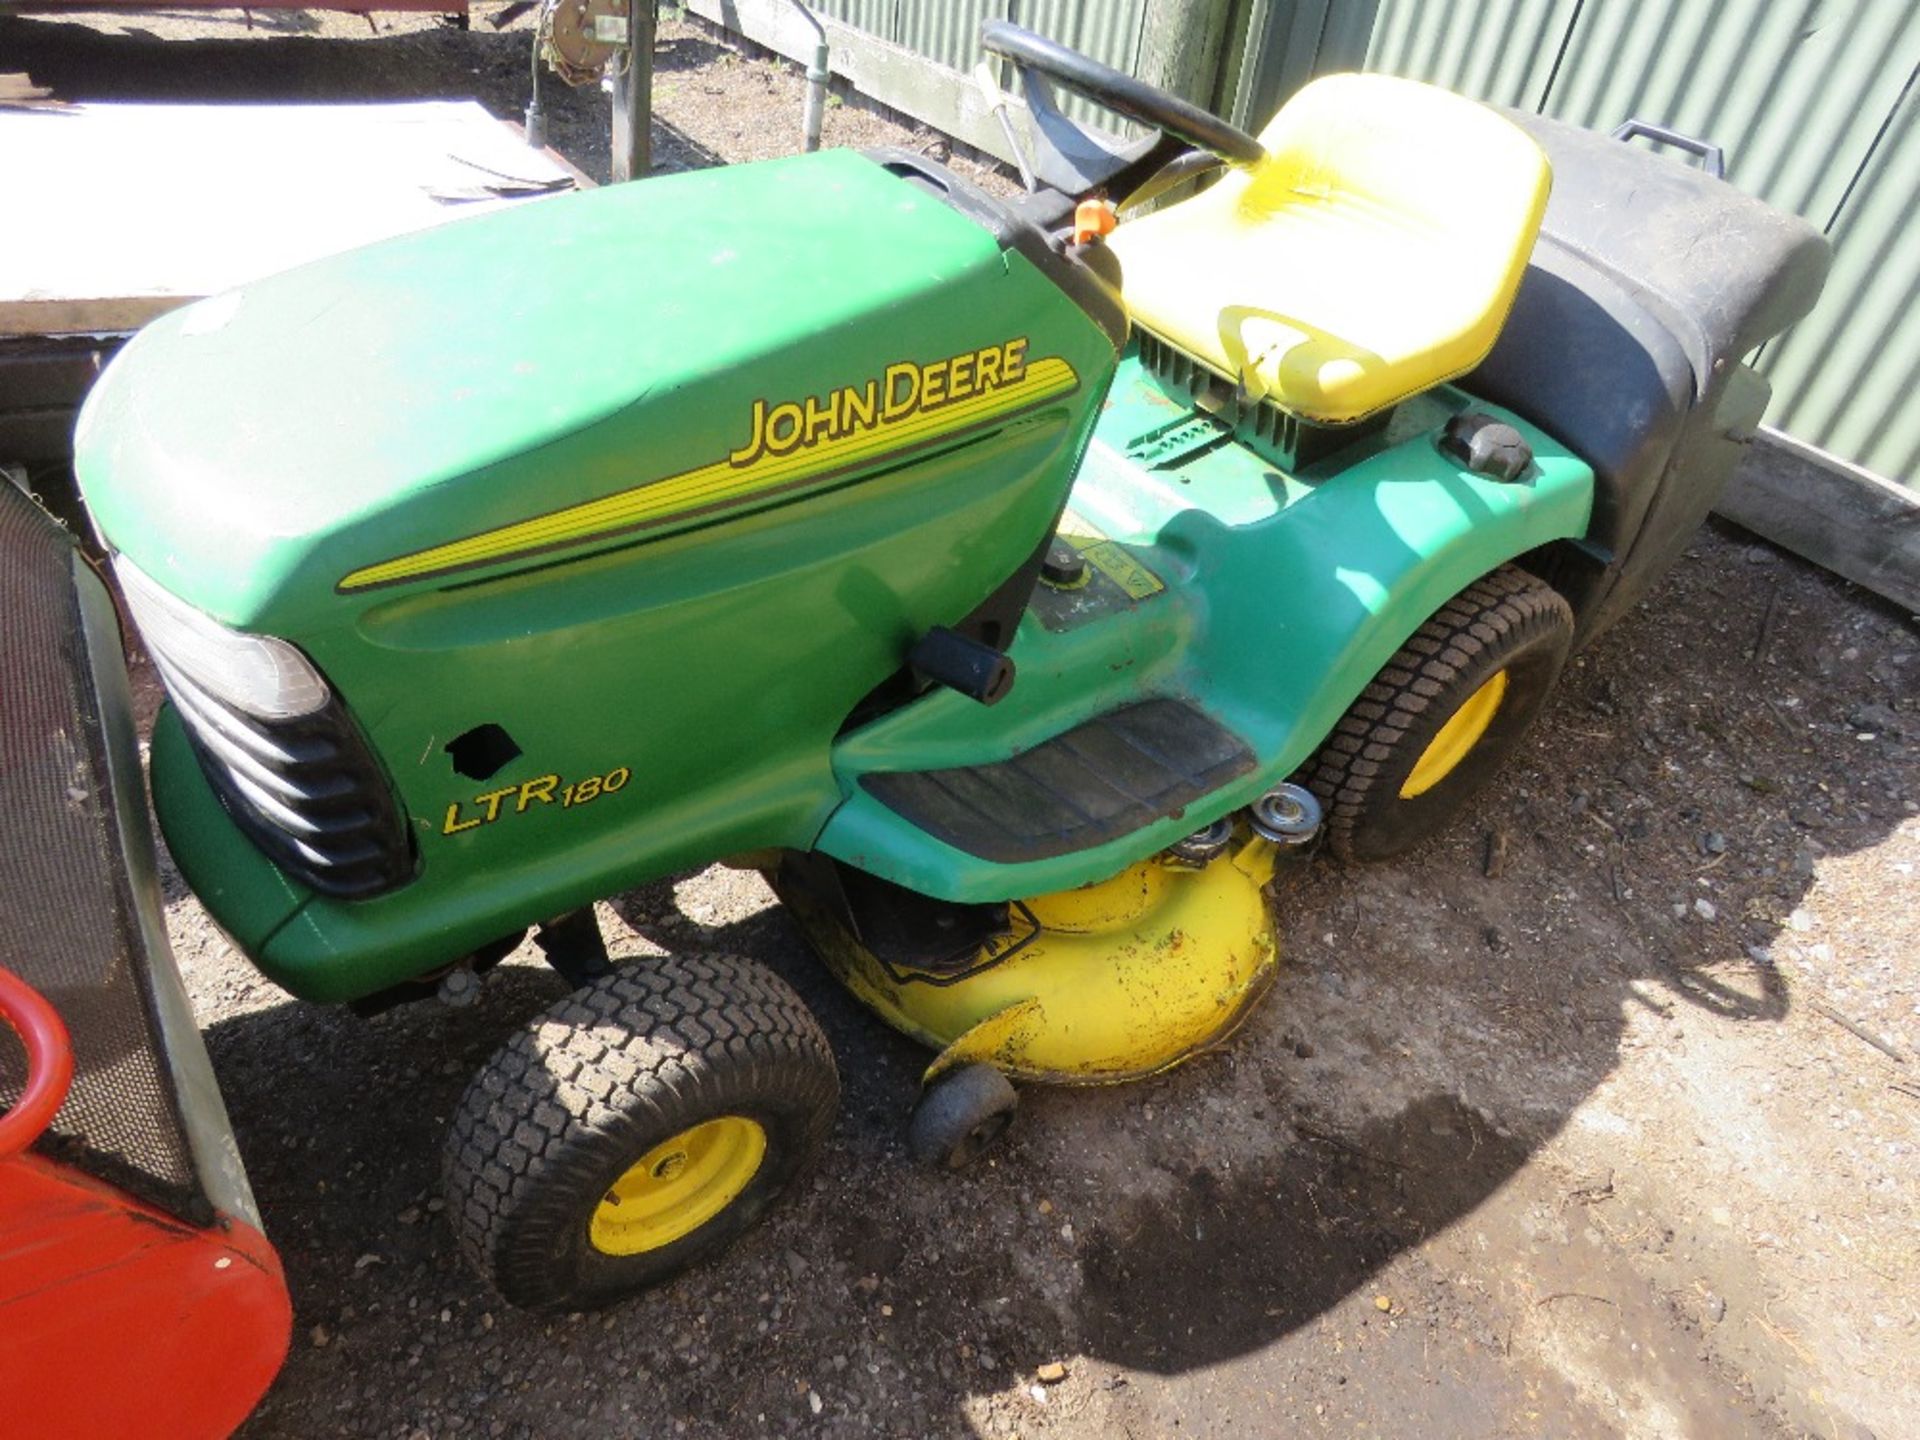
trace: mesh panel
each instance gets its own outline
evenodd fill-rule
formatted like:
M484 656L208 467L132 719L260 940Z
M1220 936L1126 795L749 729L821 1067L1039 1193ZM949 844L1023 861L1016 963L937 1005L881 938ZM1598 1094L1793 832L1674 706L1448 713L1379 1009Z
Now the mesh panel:
M73 571L74 545L65 531L10 485L0 481L0 817L0 962L42 993L60 1013L72 1037L76 1067L72 1091L39 1147L186 1218L201 1218L207 1210L161 1056L150 977L121 863L100 718L89 668ZM21 1049L9 1033L0 1042L0 1104L17 1100L24 1079Z

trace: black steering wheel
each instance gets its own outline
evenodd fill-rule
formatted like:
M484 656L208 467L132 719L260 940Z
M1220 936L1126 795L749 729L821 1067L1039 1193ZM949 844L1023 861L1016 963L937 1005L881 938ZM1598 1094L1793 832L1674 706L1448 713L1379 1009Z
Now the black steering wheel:
M979 35L982 47L1110 110L1215 156L1232 165L1250 165L1263 159L1266 154L1258 139L1198 106L1038 34L1003 20L984 21Z

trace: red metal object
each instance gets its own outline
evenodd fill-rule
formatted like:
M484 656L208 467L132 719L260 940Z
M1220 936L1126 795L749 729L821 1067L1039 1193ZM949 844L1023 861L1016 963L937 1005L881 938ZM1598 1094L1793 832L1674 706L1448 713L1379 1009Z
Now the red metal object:
M29 986L0 969L0 1015L22 1035L30 1061L22 1100L0 1120L7 1147L0 1149L0 1413L5 1433L43 1440L149 1434L189 1440L228 1435L257 1403L285 1359L292 1309L277 1255L259 1230L229 1215L204 1228L185 1223L71 1167L24 1151L54 1117L71 1075L71 1052L59 1018Z
M48 1128L70 1088L73 1072L72 1052L66 1029L57 1012L38 993L11 972L0 967L0 1018L18 1033L26 1052L27 1079L21 1097L5 1115L0 1117L0 1160L8 1159L26 1150Z

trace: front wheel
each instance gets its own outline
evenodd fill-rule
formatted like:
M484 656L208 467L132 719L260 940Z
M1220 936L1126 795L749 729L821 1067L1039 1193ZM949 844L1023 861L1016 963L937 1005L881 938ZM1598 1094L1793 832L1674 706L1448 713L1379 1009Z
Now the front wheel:
M709 954L630 962L562 999L501 1048L471 1083L453 1115L444 1169L449 1214L463 1251L509 1303L538 1311L597 1308L662 1281L722 1249L748 1229L822 1147L838 1106L838 1077L829 1044L799 997L779 978L750 960Z
M1307 782L1326 808L1329 846L1340 859L1353 861L1391 858L1444 828L1511 755L1541 709L1571 649L1574 617L1565 599L1542 581L1509 565L1486 576L1453 598L1413 635L1348 710L1308 769Z

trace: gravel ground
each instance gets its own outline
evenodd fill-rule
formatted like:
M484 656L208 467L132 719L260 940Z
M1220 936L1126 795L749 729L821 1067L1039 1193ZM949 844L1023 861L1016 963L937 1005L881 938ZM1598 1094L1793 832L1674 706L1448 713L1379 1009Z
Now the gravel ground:
M440 1131L470 1071L562 986L526 952L496 971L472 1009L412 1006L371 1021L292 1001L252 973L174 879L169 922L298 1311L294 1351L248 1436L678 1436L1781 1436L1897 1440L1920 1411L1920 1275L1913 1238L1920 1103L1891 1084L1920 1076L1920 626L1841 581L1715 524L1645 605L1572 668L1523 758L1454 832L1404 863L1355 870L1314 861L1275 889L1287 960L1276 990L1228 1050L1161 1079L1113 1091L1027 1092L1020 1124L994 1160L956 1178L911 1169L900 1133L925 1058L830 986L758 879L720 870L653 884L600 907L618 953L724 948L765 960L811 1001L839 1053L847 1100L824 1164L800 1192L722 1261L612 1313L547 1322L505 1310L460 1263L435 1199ZM524 34L262 12L249 32L237 16L0 22L0 68L27 68L71 98L476 95L503 116L524 105ZM673 166L791 149L801 94L794 74L671 21L663 27L658 149ZM555 142L590 173L605 173L601 101L587 94L556 105ZM828 113L829 144L930 143L849 104Z

